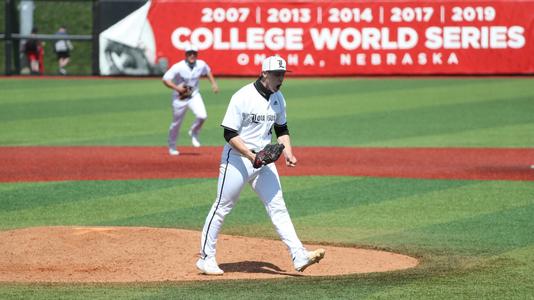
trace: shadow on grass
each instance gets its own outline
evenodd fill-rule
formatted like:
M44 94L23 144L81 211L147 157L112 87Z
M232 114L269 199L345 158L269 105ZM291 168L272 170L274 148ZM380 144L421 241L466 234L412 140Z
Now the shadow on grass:
M287 276L299 277L303 276L303 275L286 272L286 271L271 263L259 261L244 261L240 262L219 264L220 268L224 270L227 273L252 273L275 274Z

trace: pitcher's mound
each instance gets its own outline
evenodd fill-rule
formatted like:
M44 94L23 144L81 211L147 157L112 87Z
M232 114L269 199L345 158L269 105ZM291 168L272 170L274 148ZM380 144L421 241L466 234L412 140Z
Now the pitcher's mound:
M288 252L281 241L221 235L219 239L217 258L221 268L226 272L223 276L208 276L199 274L195 267L200 241L200 233L195 231L140 227L38 227L0 232L0 281L5 282L128 282L181 281L227 279L248 279L279 278L289 276L329 276L356 273L381 272L411 268L419 264L416 259L403 255L381 251L318 245L306 245L307 249L326 248L325 258L318 264L311 266L303 273L294 272Z

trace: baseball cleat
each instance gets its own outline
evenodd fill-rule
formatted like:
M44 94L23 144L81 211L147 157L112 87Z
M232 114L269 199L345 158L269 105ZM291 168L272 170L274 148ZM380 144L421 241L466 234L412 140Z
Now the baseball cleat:
M325 254L325 250L320 248L314 251L304 251L304 255L300 257L295 257L294 260L294 264L295 270L299 272L303 272L306 268L313 264L318 263L322 259L323 259Z
M201 258L196 262L196 266L199 271L204 274L209 275L224 275L224 270L220 269L215 259L215 257L207 257L203 259Z
M179 151L175 149L169 149L169 155L174 156L175 156L179 155Z
M195 147L200 147L201 145L197 134L193 134L191 130L188 133L191 138L192 144Z

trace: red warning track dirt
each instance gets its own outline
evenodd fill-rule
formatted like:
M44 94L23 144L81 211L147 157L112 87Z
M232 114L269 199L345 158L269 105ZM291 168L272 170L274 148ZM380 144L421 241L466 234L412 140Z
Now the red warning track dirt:
M305 276L328 276L358 273L381 272L411 268L418 264L417 260L408 256L382 251L329 246L305 245L312 250L319 247L326 249L325 258L318 264L311 266L302 274L294 271L288 251L280 241L220 235L218 245L218 263L225 272L224 276L208 276L199 274L195 267L200 237L200 232L174 229L138 227L40 227L0 232L0 282L130 282L185 281L228 279L260 279Z
M362 148L337 147L297 147L294 151L299 161L297 168L285 168L281 159L278 163L281 176L304 176L308 175L327 176L361 176L440 179L497 180L534 180L534 149L524 148ZM49 181L82 180L111 180L169 178L217 178L221 147L181 148L181 156L173 157L168 155L166 148L160 147L0 147L0 160L2 164L0 171L0 182Z

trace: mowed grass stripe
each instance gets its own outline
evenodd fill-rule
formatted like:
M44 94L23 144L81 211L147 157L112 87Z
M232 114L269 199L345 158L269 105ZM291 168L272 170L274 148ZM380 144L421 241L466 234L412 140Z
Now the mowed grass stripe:
M0 205L3 211L17 211L39 207L45 207L60 203L65 203L74 204L88 200L103 198L121 197L127 195L137 195L140 193L150 193L158 190L170 188L177 188L176 183L171 180L135 180L117 181L73 181L42 183L18 183L12 184L18 188L6 192L2 191L2 198ZM190 184L188 179L184 180L180 180L180 190L188 190L188 184L194 185L196 183L194 178Z
M3 105L2 110L9 111L9 115L5 114L2 118L6 121L19 121L19 122L53 118L53 119L67 117L77 118L81 116L98 116L102 114L107 114L115 112L126 112L130 113L139 111L148 112L161 110L163 108L162 101L158 102L154 101L154 97L151 97L145 94L141 95L137 95L113 96L108 95L92 99L88 98L78 98L76 102L71 99L67 99L60 101L42 101L38 103L34 103Z
M449 235L455 231L442 224L461 224L479 216L484 227L487 215L504 213L525 216L521 212L534 204L530 197L534 192L534 188L526 182L479 182L365 178L348 180L344 178L330 177L318 178L292 177L284 179L287 204L297 228L301 228L303 238L308 240L390 246L399 246L405 243L416 244L423 248L433 245L438 248L450 243L458 250L465 246L455 244L457 234ZM2 227L9 228L19 222L22 227L50 224L129 225L193 228L199 229L215 197L215 179L70 182L62 183L17 184L21 189L2 191L0 200ZM257 232L246 231L250 235L264 236L263 229L272 227L261 203L250 189L246 189L241 199L225 224L229 231L256 224ZM434 234L438 240L426 240ZM529 220L519 218L519 223ZM477 224L471 224L468 229Z
M529 274L534 265L534 261L528 258L534 249L531 245L527 247L518 247L513 250L496 255L486 256L470 256L458 257L433 255L433 259L440 263L433 263L430 267L440 271L412 280L403 281L407 284L405 285L383 290L380 295L393 299L398 299L400 294L404 298L426 299L431 295L441 298L445 297L457 299L530 299L530 292L534 286L534 282Z
M417 146L428 145L427 139L432 139L434 146L463 146L466 142L465 132L476 130L496 128L504 136L517 135L529 137L528 132L534 132L534 115L529 113L533 109L534 90L529 88L533 81L529 78L498 78L476 79L465 78L443 79L436 78L428 79L289 79L284 89L288 102L289 125L296 145L387 146ZM78 145L95 145L100 143L107 145L165 145L168 125L170 121L170 91L162 85L158 78L141 80L6 80L0 83L13 92L20 88L15 101L8 93L0 95L0 145L57 144L69 144L70 138ZM221 93L215 96L203 80L203 94L209 116L201 136L204 145L220 145L224 142L219 125L231 95L242 84L250 82L254 79L220 79ZM504 146L498 136L482 136L478 142L466 144L481 146ZM515 146L534 146L534 139L527 138L512 142ZM188 114L181 130L184 136L192 120L192 114ZM520 133L506 128L522 125L524 132ZM189 145L189 141L183 138L182 145ZM135 140L136 134L140 136L140 141ZM108 132L103 138L100 132ZM447 136L441 139L434 136Z
M403 239L407 243L412 243L416 240L418 244L424 245L426 249L445 251L448 249L454 250L454 253L484 255L495 255L523 247L534 245L534 223L531 221L534 214L534 202L533 204L507 209L503 209L490 213L480 213L471 217L448 222L435 224L407 232L395 234L395 238ZM390 234L383 238L392 238Z
M3 134L0 135L0 144L5 146L12 145L159 145L163 146L167 137L168 124L161 119L170 120L170 111L151 111L102 113L95 115L69 116L34 120L30 122L5 122L0 125ZM19 133L23 131L23 136Z
M4 229L18 227L53 225L105 225L115 224L117 219L122 219L128 217L142 217L151 213L193 207L201 205L203 212L207 204L205 195L209 193L215 184L214 179L204 180L196 179L175 180L81 181L64 182L60 183L15 184L18 188L0 192L0 228ZM176 222L162 225L172 225L177 226Z
M438 89L442 87L460 86L477 82L476 79L466 81L451 79L436 79L428 78L420 80L415 84L413 79L399 78L303 78L286 78L283 89L284 94L293 97L303 97L305 98L317 96L322 96L326 99L335 101L336 97L329 97L334 95L343 97L358 94L370 95L384 93L394 94L405 91L411 91L415 89L420 89L433 88Z
M380 89L374 81L343 81L330 88L326 88L317 93L312 93L306 88L289 86L284 92L288 101L288 110L298 118L304 116L315 117L327 114L344 115L350 112L354 115L394 110L401 110L432 106L482 102L487 101L508 99L508 97L534 97L534 91L527 88L529 82L504 80L498 81L464 80L444 80L445 84L440 80L427 80L436 85L426 84L425 79L414 84L413 80L388 80ZM328 85L328 81L322 82L318 85ZM393 83L396 89L389 87L389 83ZM366 83L374 88L370 90ZM306 114L299 114L305 110Z
M2 90L0 97L0 108L7 108L18 104L31 105L36 105L43 102L48 102L53 105L54 102L71 101L75 102L91 100L100 100L101 98L139 96L142 95L147 96L147 99L157 99L161 97L170 101L171 94L171 90L165 87L160 78L140 79L65 79L26 79L8 79L0 80L0 90ZM229 80L219 79L225 83L220 86L220 95L231 95L239 86L240 81L233 79ZM209 87L207 80L201 80L200 86L202 91L207 95L213 95ZM155 104L159 101L150 100Z
M444 180L411 180L415 184L410 184L410 180L404 180L404 188L408 190L414 189L413 194L403 195L394 195L395 184L399 179L389 179L385 181L376 179L388 186L380 187L381 191L372 192L368 195L360 193L355 193L348 187L342 190L347 193L347 197L353 197L355 203L367 196L378 200L369 202L362 200L362 204L326 211L313 215L297 216L293 222L306 226L315 225L306 230L313 233L320 239L336 239L336 242L355 243L365 242L371 244L397 246L408 241L404 238L396 239L396 235L411 235L409 243L415 243L419 236L419 231L430 226L459 222L486 215L503 212L509 210L520 209L534 205L534 201L531 197L534 192L534 187L527 182L477 181L450 181L457 184L452 184ZM421 189L417 184L421 182L425 182L434 189ZM391 197L381 201L379 193L391 193ZM340 237L331 232L341 232ZM443 230L443 234L447 235L448 230ZM311 198L309 203L317 203ZM300 209L296 208L297 214Z
M5 121L60 117L72 115L91 115L119 111L159 110L170 107L171 90L163 86L160 80L149 81L120 82L114 85L110 84L94 87L90 83L82 81L83 85L65 88L45 86L41 87L35 87L31 90L27 90L18 95L4 94L0 99L1 116ZM229 99L227 88L219 94ZM207 92L204 98L214 97L212 93Z
M54 102L69 101L76 102L90 100L98 100L103 97L107 98L114 95L118 97L133 96L141 94L151 94L160 93L160 87L155 81L149 80L130 80L98 79L48 79L44 80L38 79L7 79L5 80L0 80L0 86L2 93L0 104L2 108L12 105L21 104L28 105L32 104L36 105L42 102L48 102L53 105Z
M534 114L530 113L533 106L532 98L510 98L505 101L485 101L483 105L479 103L467 103L416 108L408 110L394 110L363 114L355 114L349 113L342 116L308 119L293 123L298 129L300 139L312 140L311 136L321 136L322 138L316 138L312 145L316 146L339 145L387 145L389 140L393 139L412 138L417 137L426 138L433 135L462 133L470 130L496 128L513 125L525 125L534 126ZM305 126L309 124L330 124L327 126ZM360 124L356 129L346 124ZM526 145L533 141L524 141Z
M420 135L412 137L404 137L392 138L385 141L379 140L375 142L365 143L369 147L382 147L387 143L387 147L409 147L413 145L420 147L435 147L435 145L440 145L440 147L458 147L459 144L463 147L504 147L520 148L527 147L533 147L528 141L532 141L532 132L533 124L530 122L525 124L513 125L503 125L496 127L491 127L454 132L440 133L442 134L430 133L427 135Z

